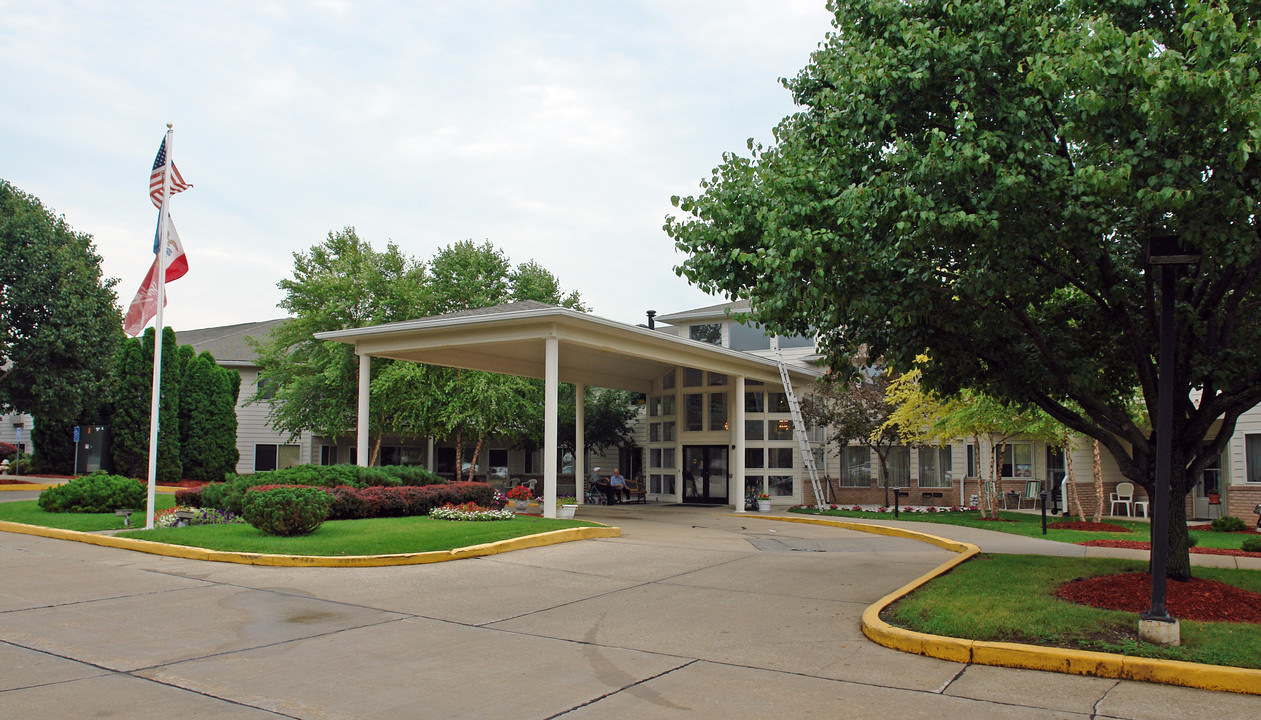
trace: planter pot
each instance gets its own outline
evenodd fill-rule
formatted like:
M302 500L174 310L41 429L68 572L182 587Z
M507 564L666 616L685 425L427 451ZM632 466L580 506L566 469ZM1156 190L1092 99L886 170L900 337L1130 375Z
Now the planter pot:
M578 505L574 504L575 505L559 505L557 508L557 519L573 519L575 515Z
M758 500L758 511L763 513L767 513L771 512L771 500Z
M529 501L525 500L514 499L514 507L517 512L526 512L529 507Z

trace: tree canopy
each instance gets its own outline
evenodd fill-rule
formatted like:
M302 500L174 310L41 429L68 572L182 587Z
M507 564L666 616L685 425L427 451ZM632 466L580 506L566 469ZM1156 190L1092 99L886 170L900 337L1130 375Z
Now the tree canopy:
M90 235L73 231L62 217L45 208L39 200L0 179L0 309L0 412L30 412L46 422L73 423L85 412L93 413L104 393L114 350L122 338L121 318L113 289L117 280L102 277L100 262Z
M686 218L668 218L666 230L689 256L678 271L705 290L752 300L759 322L784 334L817 332L835 367L861 347L903 372L925 351L934 359L922 376L926 386L947 396L967 387L1005 403L1032 404L1075 431L1097 439L1112 453L1124 475L1154 493L1155 432L1127 410L1137 392L1153 418L1156 413L1158 313L1161 302L1177 303L1176 383L1169 575L1190 577L1182 499L1208 464L1221 454L1240 414L1261 401L1261 326L1251 320L1258 306L1261 253L1257 224L1261 131L1261 39L1254 5L1219 2L1148 2L1140 0L928 3L915 0L833 2L834 28L803 72L785 83L802 110L782 121L769 148L750 143L750 156L727 155L697 196L674 199ZM1150 240L1171 235L1202 259L1182 272L1173 297L1162 298L1144 252Z

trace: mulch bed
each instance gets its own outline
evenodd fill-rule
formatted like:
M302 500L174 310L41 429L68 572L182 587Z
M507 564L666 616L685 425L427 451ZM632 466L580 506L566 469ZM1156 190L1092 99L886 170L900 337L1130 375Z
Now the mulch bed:
M1213 531L1211 524L1203 524L1199 525L1188 525L1188 530L1207 531ZM1255 528L1251 527L1245 530L1231 533L1229 534L1254 535L1259 535Z
M34 484L28 481L2 478L0 478L0 484L7 485L11 485Z
M1150 543L1143 541L1103 540L1093 540L1076 543L1084 546L1105 547L1129 549L1150 550ZM1191 547L1188 552L1195 554L1203 554L1261 558L1261 553L1232 549L1200 547Z
M1130 529L1112 524L1099 522L1083 521L1060 521L1046 525L1050 529L1081 530L1086 531L1109 532L1122 532L1126 533L1133 532Z
M1173 617L1186 620L1261 623L1261 595L1215 581L1194 578L1186 582L1168 581L1166 607ZM1138 613L1148 610L1151 599L1151 577L1149 573L1124 573L1081 579L1064 584L1056 592L1057 596L1072 602L1097 607Z

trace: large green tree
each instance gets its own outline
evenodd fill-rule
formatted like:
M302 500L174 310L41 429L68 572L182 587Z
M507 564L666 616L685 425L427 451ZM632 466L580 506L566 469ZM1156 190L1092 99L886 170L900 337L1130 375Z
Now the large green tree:
M130 477L144 478L148 473L150 419L152 400L155 328L146 329L141 337L125 339L116 357L113 370L111 406L111 451L115 472ZM183 465L181 460L180 401L183 379L180 371L181 355L173 329L166 327L162 334L162 358L157 467L157 482L176 482L183 479Z
M73 458L72 425L96 420L101 398L105 395L114 351L122 339L121 319L113 290L116 280L102 277L100 262L90 235L73 231L62 216L56 216L37 199L0 179L0 395L0 411L32 413L48 431L36 435L37 453L43 446L52 461L60 467L68 447ZM54 425L67 432L51 432Z
M1127 410L1136 391L1152 417L1156 416L1158 308L1176 303L1178 334L1175 376L1169 577L1190 577L1183 499L1207 465L1222 453L1241 413L1261 402L1261 325L1255 322L1261 269L1258 210L1261 128L1261 32L1255 3L1050 0L1016 3L987 0L941 3L916 0L856 0L832 3L835 28L802 73L785 83L802 109L779 124L771 147L750 144L751 156L727 155L698 196L675 200L685 219L668 218L666 229L689 257L679 271L702 288L752 300L760 322L781 333L817 332L832 358L848 357L862 346L903 371L925 350L934 358L923 378L927 386L948 396L967 386L1004 402L1036 405L1070 429L1099 440L1113 455L1124 475L1154 494L1156 434ZM1172 235L1203 259L1183 272L1173 295L1163 298L1143 252L1151 238Z

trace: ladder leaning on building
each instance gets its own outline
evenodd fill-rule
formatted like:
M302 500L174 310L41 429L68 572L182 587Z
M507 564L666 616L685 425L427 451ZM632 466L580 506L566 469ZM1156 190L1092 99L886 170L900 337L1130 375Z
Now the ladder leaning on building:
M775 347L775 355L794 425L794 430L798 441L803 464L808 474L814 495L816 509L823 509L824 503L822 487L802 415L799 402L797 398L786 366L779 348Z

